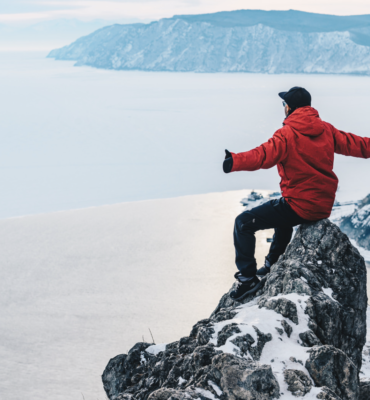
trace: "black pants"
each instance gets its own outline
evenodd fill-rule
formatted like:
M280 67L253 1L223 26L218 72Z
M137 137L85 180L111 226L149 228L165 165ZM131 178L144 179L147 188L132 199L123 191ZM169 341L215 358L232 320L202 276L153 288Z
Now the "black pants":
M236 218L234 232L234 242L236 253L236 265L244 277L253 277L256 273L256 261L254 256L255 250L255 232L261 230L275 228L275 232L268 256L266 257L272 266L284 252L291 239L293 231L293 227L300 224L309 222L296 214L284 198L269 201L251 210L245 211Z

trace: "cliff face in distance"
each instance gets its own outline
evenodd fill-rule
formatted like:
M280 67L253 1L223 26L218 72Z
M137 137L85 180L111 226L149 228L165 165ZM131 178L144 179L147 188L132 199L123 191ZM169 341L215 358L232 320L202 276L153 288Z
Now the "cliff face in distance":
M370 250L370 194L359 202L357 210L353 214L343 218L340 225L342 230L352 239L354 239L357 243L360 246L367 250Z
M177 16L148 24L115 25L106 27L76 41L68 46L52 51L48 56L60 60L75 60L77 65L86 65L100 68L124 70L171 71L281 73L324 73L347 74L370 74L370 15L341 17L329 15L313 14L296 11L264 11L242 10L231 12L190 16Z
M367 314L366 271L364 260L337 226L326 220L301 226L286 252L272 268L271 273L264 279L264 287L254 296L246 298L241 302L233 302L226 293L211 316L195 324L189 335L171 344L153 345L146 343L138 343L126 354L121 354L110 360L102 376L105 391L110 400L250 400L289 399L364 400L370 398L370 342L366 342L366 324Z

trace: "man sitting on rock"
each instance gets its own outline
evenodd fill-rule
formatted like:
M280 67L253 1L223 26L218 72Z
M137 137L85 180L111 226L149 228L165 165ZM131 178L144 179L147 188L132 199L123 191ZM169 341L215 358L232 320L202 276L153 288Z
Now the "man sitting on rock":
M245 211L236 218L234 232L234 243L236 251L236 264L239 271L235 275L239 285L229 294L233 300L240 300L249 294L255 293L262 285L257 276L264 276L270 272L270 268L284 252L291 239L294 226L330 217L339 180L333 171L334 153L361 158L370 158L370 138L364 138L338 130L328 123L321 120L317 111L311 107L311 96L308 91L300 87L294 87L287 92L279 93L284 105L286 118L282 128L277 131L269 141L250 151L236 154L227 151L223 166L224 173L239 171L252 171L273 168L276 164L281 178L280 186L282 195L281 199L269 201L251 210ZM275 228L273 240L264 266L257 271L255 256L255 231Z

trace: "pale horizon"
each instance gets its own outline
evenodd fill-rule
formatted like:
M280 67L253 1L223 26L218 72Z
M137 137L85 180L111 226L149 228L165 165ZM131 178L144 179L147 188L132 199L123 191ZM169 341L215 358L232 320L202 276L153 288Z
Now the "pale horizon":
M355 0L350 3L343 1L338 2L333 0L319 1L298 1L287 0L277 3L271 0L263 0L258 2L252 1L232 0L227 2L218 0L180 1L161 0L121 1L60 0L47 2L30 0L4 0L0 6L0 24L19 26L31 25L41 22L62 19L75 19L83 21L89 21L100 20L116 22L120 20L124 23L137 22L147 22L176 15L213 13L223 11L230 11L243 9L274 10L287 10L292 9L300 11L324 14L341 15L349 15L370 14L370 3L362 0Z

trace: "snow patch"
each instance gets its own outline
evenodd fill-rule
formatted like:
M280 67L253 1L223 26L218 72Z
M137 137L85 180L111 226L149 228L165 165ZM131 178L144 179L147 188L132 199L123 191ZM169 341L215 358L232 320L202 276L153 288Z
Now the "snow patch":
M194 389L200 394L205 397L212 400L217 400L217 399L214 395L214 394L207 390L199 388Z
M146 350L149 353L155 355L166 350L166 344L156 344L158 345L153 345L148 347Z
M147 362L147 361L144 355L143 354L142 352L140 355L140 363L141 365L145 365Z
M330 288L322 288L323 292L335 302L336 302L338 301L334 299L332 295L333 294L333 290Z
M219 385L216 385L213 381L209 380L208 383L215 391L219 397L220 396L223 394L222 390L217 386Z
M184 383L188 381L186 380L181 377L179 377L178 382L178 383L180 386Z

